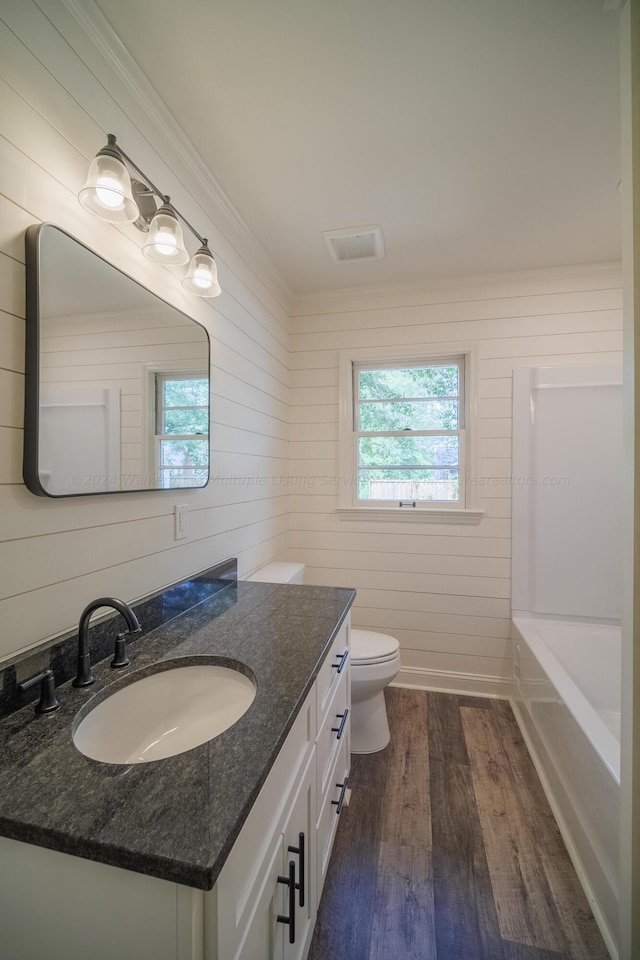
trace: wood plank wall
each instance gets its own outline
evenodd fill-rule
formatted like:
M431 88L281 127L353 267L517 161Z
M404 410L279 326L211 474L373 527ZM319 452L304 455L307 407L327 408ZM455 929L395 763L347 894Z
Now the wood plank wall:
M198 203L185 187L189 180L169 143L155 150L159 135L114 79L105 90L106 67L94 50L92 57L76 54L32 0L4 4L0 16L0 479L0 660L74 626L85 603L105 593L132 600L231 555L238 555L241 574L271 559L287 547L287 490L270 478L285 473L288 453L289 322L280 285L264 280L265 272L218 219L214 224L206 198ZM51 500L34 497L21 483L24 370L24 229L41 220L55 223L207 327L212 341L212 483L204 490ZM127 152L167 191L195 226L207 236L217 257L223 294L214 301L204 302L184 292L176 276L143 258L139 248L144 237L131 226L116 227L99 221L82 210L75 196L85 180L89 160L104 143L106 131L115 131ZM173 512L176 502L189 504L187 541L174 541ZM53 2L49 14L61 6Z
M404 681L447 689L500 694L510 673L508 650L510 606L511 425L512 372L516 367L613 361L621 358L621 278L617 269L604 266L535 276L434 286L432 290L420 293L365 295L347 300L302 300L294 310L291 451L291 525L289 558L307 563L307 582L357 587L354 626L392 633L400 639ZM486 514L478 526L344 520L336 514L338 474L338 350L422 344L428 354L431 345L477 342L480 359L480 502Z

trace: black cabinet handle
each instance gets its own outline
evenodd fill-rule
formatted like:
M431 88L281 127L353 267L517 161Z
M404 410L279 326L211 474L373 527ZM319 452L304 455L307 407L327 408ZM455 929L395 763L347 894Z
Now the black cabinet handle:
M277 922L289 925L289 944L295 944L295 892L296 888L295 873L295 863L292 859L289 863L289 872L288 877L278 876L278 882L288 886L289 912L289 916L277 915Z
M349 651L345 650L342 655L338 655L338 662L331 664L332 668L336 669L339 675L341 673L345 665L346 661L348 657Z
M342 714L336 714L336 717L341 720L339 727L332 727L331 730L337 734L336 740L340 740L341 739L344 729L349 713L348 707Z
M288 847L288 852L299 855L299 873L300 881L295 885L299 892L299 907L305 907L305 836L304 832L299 832L299 839L297 847L290 845Z
M336 788L340 788L340 795L338 800L332 800L331 804L337 806L336 812L338 816L341 812L341 810L343 805L348 783L348 777L345 778L342 784L336 784Z

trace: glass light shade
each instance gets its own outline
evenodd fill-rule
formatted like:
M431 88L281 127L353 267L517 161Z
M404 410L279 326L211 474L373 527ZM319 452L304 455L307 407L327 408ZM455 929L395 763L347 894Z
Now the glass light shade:
M78 199L84 208L101 219L111 222L133 222L139 217L139 211L132 194L130 178L124 165L120 160L111 155L99 153L90 164L86 183L78 195Z
M190 258L184 244L182 229L174 212L168 204L164 204L159 209L151 222L147 241L143 248L143 254L152 261L167 264L185 264Z
M214 258L205 242L192 257L187 274L182 281L183 286L190 292L202 297L211 298L220 295L221 291L217 276L217 267Z

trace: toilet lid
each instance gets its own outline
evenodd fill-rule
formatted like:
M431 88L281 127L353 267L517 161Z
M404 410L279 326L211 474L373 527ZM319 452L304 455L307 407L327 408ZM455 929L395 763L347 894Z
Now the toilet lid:
M393 659L399 653L399 640L389 635L366 630L352 629L351 634L351 656L352 662L364 665L378 663Z

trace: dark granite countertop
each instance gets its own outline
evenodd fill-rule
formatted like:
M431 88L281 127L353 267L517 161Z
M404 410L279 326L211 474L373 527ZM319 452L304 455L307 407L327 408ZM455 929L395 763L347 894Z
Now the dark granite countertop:
M129 648L130 666L120 671L111 670L108 659L95 666L96 683L90 688L74 689L69 682L57 689L62 708L50 716L37 717L31 704L0 721L0 835L202 889L212 888L287 734L310 689L331 642L356 594L350 589L238 582L156 629ZM91 698L103 699L107 685L121 686L126 678L139 679L160 661L195 658L200 663L203 656L241 661L254 673L258 692L249 710L235 725L215 739L172 758L129 766L99 763L83 756L72 743L72 726L77 713Z

